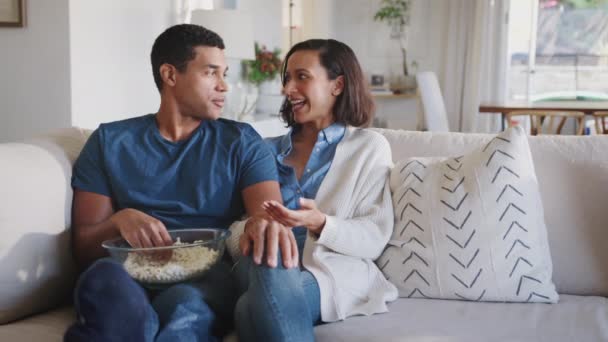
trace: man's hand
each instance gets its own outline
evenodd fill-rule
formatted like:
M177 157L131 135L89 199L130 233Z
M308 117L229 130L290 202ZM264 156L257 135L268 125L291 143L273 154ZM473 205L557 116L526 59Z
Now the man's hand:
M158 247L172 245L173 242L166 228L162 222L155 218L135 209L127 208L116 213L109 219L119 232L122 237L133 247L138 248Z
M298 266L299 255L296 241L292 231L275 221L262 217L251 217L247 222L245 226L244 232L240 238L239 246L243 255L248 255L253 251L253 259L256 264L261 264L265 249L266 261L268 266L273 268L277 266L277 262L278 248L280 247L282 254L283 265L286 269Z
M274 220L287 227L294 227L303 226L313 233L320 234L324 226L325 226L326 218L325 214L318 210L313 199L300 198L300 205L301 209L297 210L290 210L278 202L274 201L268 201L264 202L263 207L268 215Z

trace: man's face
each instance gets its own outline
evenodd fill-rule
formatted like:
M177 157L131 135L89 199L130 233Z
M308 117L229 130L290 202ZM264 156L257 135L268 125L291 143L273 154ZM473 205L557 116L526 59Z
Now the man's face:
M199 119L209 119L213 120L217 119L220 115L224 105L225 93L228 89L225 80L227 69L223 50L216 47L199 46L194 49L196 53L196 57L188 63L185 71L176 73L175 96L182 114L189 117L193 117Z

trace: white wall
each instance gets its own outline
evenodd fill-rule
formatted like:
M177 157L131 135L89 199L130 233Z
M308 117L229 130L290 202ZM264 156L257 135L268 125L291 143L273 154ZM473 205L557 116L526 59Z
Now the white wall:
M308 13L304 24L313 27L302 29L306 32L310 31L320 38L329 37L339 40L349 45L354 51L368 77L372 74L383 74L387 80L403 71L401 65L402 59L398 41L389 39L389 28L384 22L374 22L373 17L380 4L380 0L324 0L327 4L317 7L323 12L320 16L313 10ZM407 46L407 57L410 64L415 60L418 65L417 70L410 68L410 73L414 74L417 71L434 71L442 84L444 69L441 57L445 54L448 0L413 0ZM416 115L419 109L417 101L398 99L377 99L377 115L385 120L389 128L416 129ZM318 21L330 22L328 27ZM324 27L324 32L319 31L318 27ZM321 0L310 0L314 3ZM305 35L304 39L311 38ZM309 9L315 7L309 5Z
M95 129L100 123L137 116L157 111L160 99L152 77L149 54L154 40L163 30L179 21L177 10L184 0L53 0L28 0L27 16L28 26L24 28L0 28L0 76L0 142L13 141L62 127L75 126ZM229 6L251 11L255 18L255 39L272 48L281 46L281 0L213 0L215 7ZM234 77L238 77L239 61L230 66L234 71Z
M398 42L390 40L388 27L384 24L373 21L373 15L378 8L379 0L333 0L329 7L330 15L325 17L331 22L328 29L328 36L343 42L350 46L355 53L368 79L374 74L384 74L386 81L390 80L392 75L401 73L401 55ZM417 115L418 108L416 100L398 99L382 99L376 98L376 116L380 121L381 125L397 129L416 129ZM411 62L414 49L410 47L407 52Z
M389 28L384 22L374 22L373 17L379 6L380 0L331 0L333 4L332 10L330 32L334 38L344 42L352 48L357 55L365 71L369 73L380 73L386 75L401 73L401 55L398 42L389 38ZM446 26L445 19L446 0L413 0L413 5L409 30L407 49L408 62L417 61L419 71L433 70L440 75L443 71L436 54L445 43L444 32Z
M54 0L28 0L28 28L1 28L0 79L0 142L20 139L34 134L72 125L95 129L99 123L136 116L156 111L159 104L159 97L154 84L150 66L149 55L154 39L167 27L177 22L176 5L179 0ZM300 32L304 38L329 37L344 41L352 47L359 58L365 72L389 75L399 70L400 56L396 46L388 38L388 27L371 19L380 0L306 0L305 18L309 25ZM418 62L420 70L434 70L442 81L442 71L438 53L445 44L445 0L415 0L409 48L409 58ZM249 10L255 17L255 39L271 48L281 46L283 31L281 27L281 0L232 0L238 9ZM392 101L378 105L381 111L399 116L401 112L416 112L416 106L409 101Z
M253 17L254 31L254 39L265 46L270 50L281 47L281 0L239 0L237 4L237 9L242 10L249 11Z
M166 28L177 23L176 12L176 1L160 0L116 0L90 1L72 0L70 4L70 15L72 86L72 124L79 127L95 128L102 122L118 120L154 112L158 109L160 98L154 83L150 63L150 52L155 38ZM271 48L280 46L280 0L241 0L236 3L237 9L250 11L254 17L254 38ZM240 66L238 62L230 61L231 77L238 77ZM214 7L222 7L221 1L214 1Z
M0 28L0 142L13 141L38 134L54 128L70 126L70 94L68 0L27 0L27 28Z
M150 62L150 52L155 38L168 27L173 24L175 17L173 1L161 0L116 0L90 1L72 0L70 4L71 75L72 107L72 124L80 127L95 128L101 123L157 112L160 98L153 79Z

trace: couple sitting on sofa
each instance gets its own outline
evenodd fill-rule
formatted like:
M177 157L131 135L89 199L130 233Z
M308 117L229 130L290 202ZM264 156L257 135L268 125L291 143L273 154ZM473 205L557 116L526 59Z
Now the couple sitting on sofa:
M280 113L292 130L287 135L263 141L249 125L218 118L224 103L226 65L220 36L200 26L184 24L169 28L156 39L151 54L153 74L162 99L158 113L102 125L90 136L73 169L73 239L75 259L85 270L80 277L75 292L76 323L66 332L65 341L89 341L214 340L226 332L234 319L240 341L313 341L313 325L340 320L356 314L372 314L387 311L386 302L397 298L397 291L374 264L392 234L392 206L388 178L392 163L389 145L381 135L358 127L368 124L374 107L355 54L347 45L333 40L310 40L295 45L286 56L282 76L286 99ZM232 267L228 260L217 264L202 280L155 291L145 290L116 263L104 257L101 241L122 235L134 247L164 246L173 243L166 230L191 227L229 227L232 233L227 246L236 264Z

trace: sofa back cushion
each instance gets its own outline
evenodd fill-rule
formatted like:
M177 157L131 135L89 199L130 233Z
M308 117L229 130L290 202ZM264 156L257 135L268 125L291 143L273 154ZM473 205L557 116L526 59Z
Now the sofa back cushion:
M70 216L72 197L70 182L72 164L86 140L86 135L79 129L68 129L49 136L21 143L12 143L0 144L0 187L2 195L0 204L0 325L53 307L69 298L72 291L75 274L70 248Z
M529 142L542 200L553 267L553 279L558 293L571 294L608 296L608 218L608 138L600 136L582 137L554 136L529 137ZM439 157L449 155L457 156L469 153L480 145L488 143L495 135L476 134L417 132L378 129L387 139L391 145L394 162L413 157Z
M401 297L412 297L509 302L556 302L558 297L551 279L552 268L540 195L527 140L523 129L516 127L503 132L471 153L460 156L405 159L396 163L391 173L390 185L392 194L395 218L395 227L389 244L377 262L383 272L397 287Z

